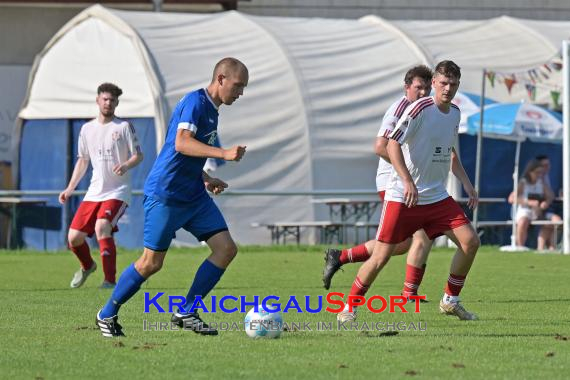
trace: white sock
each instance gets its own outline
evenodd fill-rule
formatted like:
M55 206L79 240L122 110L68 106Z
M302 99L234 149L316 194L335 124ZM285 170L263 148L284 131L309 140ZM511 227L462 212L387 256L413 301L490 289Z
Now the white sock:
M459 301L459 296L453 296L449 295L446 293L444 293L444 295L442 299L444 303L448 304L451 303L458 303Z
M349 307L348 303L346 303L343 309L343 311L349 311ZM356 313L357 306L352 306L352 312L355 313Z

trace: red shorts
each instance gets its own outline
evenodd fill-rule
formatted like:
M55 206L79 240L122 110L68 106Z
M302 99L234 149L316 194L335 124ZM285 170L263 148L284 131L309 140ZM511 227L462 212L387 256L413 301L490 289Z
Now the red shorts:
M448 231L470 223L469 220L459 205L450 197L435 203L424 205L418 205L411 208L406 207L403 203L392 201L385 202L377 235L377 240L383 242L391 244L396 244L401 242L412 236L417 230L422 229L426 232L427 236L432 240Z
M117 225L118 221L125 211L128 206L125 202L115 199L111 199L100 202L82 201L72 221L70 228L84 232L90 237L94 235L96 219L105 219L111 222L114 232L118 231Z

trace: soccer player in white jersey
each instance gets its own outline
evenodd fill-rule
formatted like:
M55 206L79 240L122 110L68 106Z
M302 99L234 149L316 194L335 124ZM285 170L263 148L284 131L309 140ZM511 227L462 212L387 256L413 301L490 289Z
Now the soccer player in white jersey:
M397 244L408 238L417 230L423 229L431 240L445 233L459 248L453 257L444 296L440 302L440 311L445 314L454 315L463 320L472 320L477 318L459 303L459 295L480 244L478 236L462 209L449 195L446 190L447 177L450 170L460 180L469 199L468 206L473 209L478 203L478 197L454 149L460 118L460 110L451 102L459 86L460 69L453 61L442 61L435 68L432 83L435 92L434 96L416 101L408 107L390 136L387 149L394 169L387 189L383 213L373 254L361 267L351 289L349 297L364 296L379 273L388 262ZM336 316L341 323L356 320L356 310L347 303L343 311Z
M103 288L113 288L115 284L116 262L116 248L112 233L118 231L117 223L130 202L131 188L129 171L143 160L143 155L133 127L130 123L115 116L115 112L122 90L114 84L104 83L98 87L96 102L99 108L99 116L82 126L78 141L78 155L72 176L66 189L59 194L59 201L63 204L70 198L74 190L85 174L90 162L93 168L91 181L87 193L75 214L68 233L68 243L70 248L80 261L81 267L75 274L70 284L71 288L78 288L84 283L88 276L96 270L96 264L91 257L89 247L85 240L86 236L96 235L99 245L104 275Z
M380 199L381 211L387 184L392 168L386 149L389 137L408 105L419 99L429 96L431 90L432 70L424 65L419 65L407 70L404 79L404 90L405 94L392 104L385 113L375 143L375 152L379 157L379 161L376 178L377 191ZM412 238L407 239L396 246L393 255L401 255L408 251L406 274L402 295L408 297L417 293L425 272L426 262L432 243L423 230L418 230L414 235L412 245ZM370 257L377 240L373 239L348 249L328 249L325 253L325 266L323 272L323 282L325 289L329 289L332 277L339 270L342 265L349 263L364 262Z

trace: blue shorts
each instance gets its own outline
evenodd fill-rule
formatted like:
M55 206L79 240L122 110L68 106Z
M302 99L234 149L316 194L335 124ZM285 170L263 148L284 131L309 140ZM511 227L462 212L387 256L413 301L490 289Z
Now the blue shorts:
M156 251L167 251L173 238L175 238L175 233L178 229L182 228L192 234L200 241L205 241L219 232L228 230L227 225L219 209L209 195L206 194L195 202L188 206L168 206L148 196L144 196L144 247Z

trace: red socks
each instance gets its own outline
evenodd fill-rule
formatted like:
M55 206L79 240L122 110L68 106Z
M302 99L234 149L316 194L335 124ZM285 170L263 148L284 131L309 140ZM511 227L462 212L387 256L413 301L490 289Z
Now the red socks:
M115 278L116 272L116 248L114 239L111 237L99 240L100 253L102 261L104 274L106 281L114 284L116 282Z
M370 256L366 248L366 244L362 244L348 249L342 249L340 257L340 261L343 265L347 263L362 262L366 261Z
M358 276L357 276L353 283L349 296L350 295L364 296L368 290L370 285L366 285L362 283Z
M83 270L87 270L91 268L94 262L90 254L90 250L88 245L84 240L83 244L76 247L69 245L69 247L79 260L83 269Z
M466 276L455 275L450 273L447 284L445 289L445 293L448 295L453 296L458 296L464 285L465 280Z
M402 296L408 297L412 295L416 295L419 287L422 281L425 271L425 266L422 268L418 268L414 266L407 264L406 271L404 286L402 292Z

